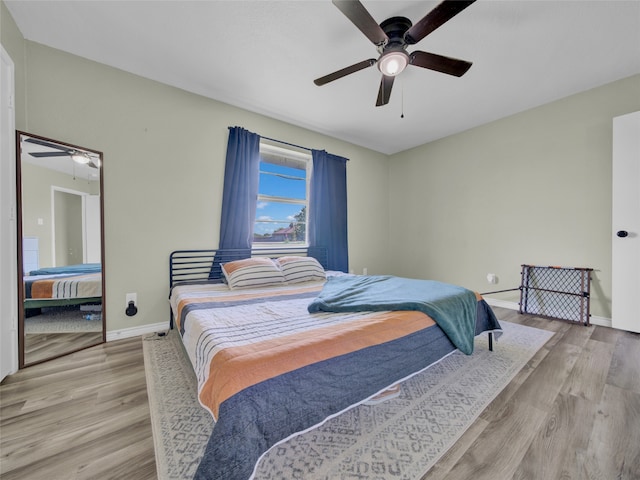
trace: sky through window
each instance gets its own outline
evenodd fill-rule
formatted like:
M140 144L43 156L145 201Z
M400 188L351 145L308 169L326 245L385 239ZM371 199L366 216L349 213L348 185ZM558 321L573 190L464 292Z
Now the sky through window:
M254 232L254 241L291 242L304 242L305 224L306 216L307 174L305 169L275 164L267 161L260 161L260 175L259 198L257 204Z

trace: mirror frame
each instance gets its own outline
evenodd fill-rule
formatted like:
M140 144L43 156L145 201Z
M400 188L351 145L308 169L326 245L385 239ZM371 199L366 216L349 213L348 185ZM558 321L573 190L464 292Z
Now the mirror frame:
M104 177L103 173L104 159L103 152L23 131L16 130L15 140L16 144L16 205L17 227L17 268L18 276L17 280L18 304L18 365L20 369L74 353L87 348L106 343L106 303L104 225ZM23 217L22 194L22 152L21 139L23 135L73 149L77 149L98 155L100 160L99 192L100 196L100 236L101 242L100 251L102 283L101 288L102 292L102 331L101 340L93 344L88 344L78 348L72 348L68 351L32 362L25 362L25 328L24 323L25 319L24 298L23 243Z

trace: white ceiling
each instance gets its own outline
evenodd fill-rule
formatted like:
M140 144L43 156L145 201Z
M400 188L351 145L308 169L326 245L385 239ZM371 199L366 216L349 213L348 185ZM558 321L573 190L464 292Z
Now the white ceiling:
M378 57L375 47L329 0L315 1L64 1L4 0L25 38L239 107L291 123L390 155L524 110L640 72L640 1L595 0L537 1L479 0L408 50L418 49L474 62L469 72L459 78L411 66L397 78L388 106L374 107L381 75L375 66L317 88L312 80L365 59ZM365 7L379 23L392 16L405 16L415 22L437 5L437 1L390 1L362 0Z

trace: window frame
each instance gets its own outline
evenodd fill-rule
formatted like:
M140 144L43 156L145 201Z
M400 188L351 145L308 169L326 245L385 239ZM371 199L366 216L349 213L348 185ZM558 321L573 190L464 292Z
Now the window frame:
M262 248L267 249L278 248L285 249L289 248L294 249L309 246L308 238L309 228L309 204L311 185L311 179L313 162L311 152L308 152L281 147L260 140L260 162L268 163L295 168L304 166L305 174L305 200L288 197L261 194L259 188L256 200L256 207L261 202L277 202L301 205L306 208L305 231L305 238L303 242L288 243L286 242L255 242L255 227L252 242L252 248L257 250ZM263 154L271 157L263 160ZM258 216L254 221L254 228Z

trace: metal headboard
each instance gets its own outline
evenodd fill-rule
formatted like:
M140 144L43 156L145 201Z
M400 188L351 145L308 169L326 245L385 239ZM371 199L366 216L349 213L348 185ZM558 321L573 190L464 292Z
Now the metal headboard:
M310 247L302 246L293 248L289 247L245 249L192 250L178 250L171 253L169 261L170 288L180 283L209 282L221 281L223 276L220 265L230 261L252 257L267 257L274 258L291 255L302 256L310 256L316 258L323 268L327 269L327 249L323 247Z
M328 261L327 249L323 247L311 247L301 246L299 247L286 247L246 249L191 250L178 250L171 253L169 260L169 272L170 288L180 284L209 283L221 283L223 278L221 264L235 260L252 257L265 257L274 258L291 255L300 256L310 256L316 259L326 270ZM173 315L171 311L170 325L173 329Z

